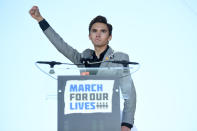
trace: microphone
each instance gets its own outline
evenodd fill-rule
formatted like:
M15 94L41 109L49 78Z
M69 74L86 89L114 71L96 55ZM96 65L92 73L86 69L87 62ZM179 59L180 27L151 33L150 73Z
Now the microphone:
M85 64L89 64L92 59L90 58L82 58L80 59L81 63Z
M81 55L81 60L80 58L81 63L82 63L87 67L89 65L90 61L94 60L93 59L93 53L94 51L90 49L86 49Z
M54 65L59 65L64 63L53 61L38 61L35 63L44 64L49 64L51 69L50 68L49 74L54 74L55 73L54 68L53 70Z
M61 62L51 61L38 61L35 63L44 64L49 64L51 69L52 67L53 69L54 65L58 65L63 64Z
M121 64L125 67L126 67L130 64L134 65L138 65L140 63L135 62L131 62L124 60L120 61L109 61L113 63Z

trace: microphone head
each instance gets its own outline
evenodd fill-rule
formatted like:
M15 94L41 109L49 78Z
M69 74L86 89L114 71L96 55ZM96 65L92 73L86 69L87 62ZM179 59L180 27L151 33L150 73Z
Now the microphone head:
M80 59L82 63L84 63L93 59L93 55L94 51L90 49L87 49L81 53L81 59Z

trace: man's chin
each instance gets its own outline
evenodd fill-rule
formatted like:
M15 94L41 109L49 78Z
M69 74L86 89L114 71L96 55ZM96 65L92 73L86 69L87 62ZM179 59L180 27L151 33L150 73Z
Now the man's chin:
M101 48L107 46L106 44L94 44L94 47Z
M108 44L98 43L93 43L94 46L101 47L106 46Z

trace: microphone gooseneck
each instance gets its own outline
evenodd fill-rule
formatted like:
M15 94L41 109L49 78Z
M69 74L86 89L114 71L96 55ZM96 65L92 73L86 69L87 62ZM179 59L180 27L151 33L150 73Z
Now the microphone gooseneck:
M49 64L50 66L50 68L52 68L56 65L58 65L63 64L61 62L51 61L38 61L35 63L44 64Z
M125 60L121 60L123 61L109 61L113 63L121 64L125 67L126 67L130 64L134 65L138 65L140 63L127 61Z

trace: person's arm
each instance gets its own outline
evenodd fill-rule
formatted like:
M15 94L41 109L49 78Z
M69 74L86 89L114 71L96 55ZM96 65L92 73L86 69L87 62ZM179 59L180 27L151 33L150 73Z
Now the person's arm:
M133 81L131 77L130 71L128 70L124 71L123 70L122 77L118 80L120 80L120 86L124 99L124 106L122 118L121 131L130 131L133 126L134 122L134 118L136 106L136 93ZM121 56L119 60L124 60L129 61L129 56L126 54L121 54Z
M56 49L66 57L72 62L75 64L79 64L80 62L81 55L77 50L73 48L64 41L53 29L48 23L41 15L39 11L39 8L37 6L33 6L30 10L29 12L32 17L36 20L37 20L40 26L44 33L50 41L56 48Z

